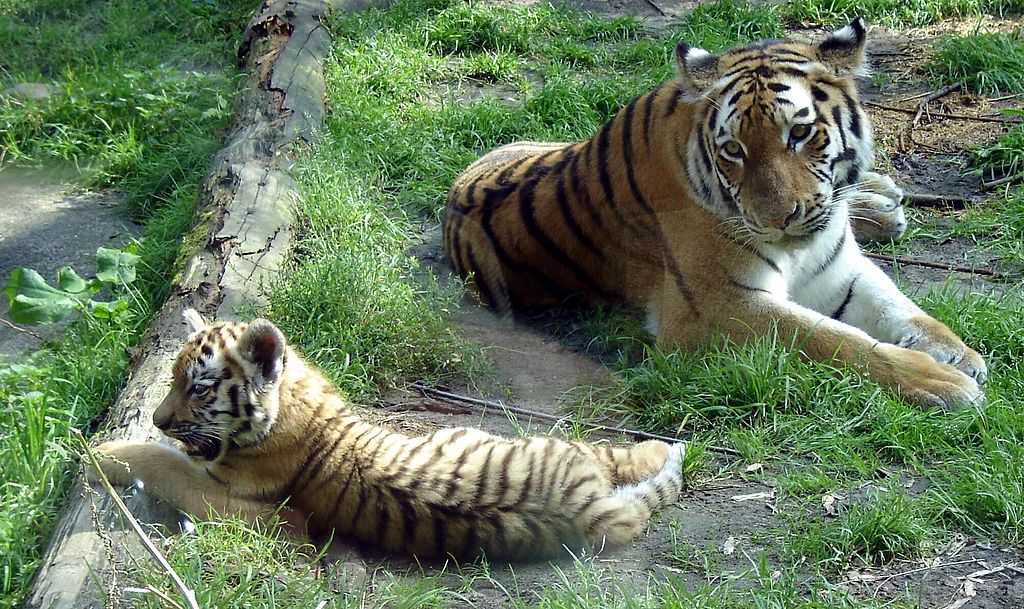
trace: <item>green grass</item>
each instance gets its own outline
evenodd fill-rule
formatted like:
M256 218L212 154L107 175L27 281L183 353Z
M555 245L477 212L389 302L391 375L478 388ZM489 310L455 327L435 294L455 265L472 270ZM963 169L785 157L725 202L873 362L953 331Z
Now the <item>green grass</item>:
M229 118L235 83L232 47L253 7L248 2L218 3L173 0L156 5L140 0L77 1L51 0L8 0L0 3L0 91L17 83L42 82L57 92L45 103L0 102L0 161L30 164L71 161L85 170L85 185L112 186L125 194L128 212L144 225L138 278L125 295L131 304L129 316L117 321L83 318L69 324L65 336L19 365L0 364L0 543L0 607L18 606L39 563L40 554L68 490L69 478L78 468L70 428L91 429L122 387L128 366L128 351L134 346L168 292L172 277L184 255L182 238L191 224L198 184Z
M994 95L1024 92L1024 34L1020 29L1013 33L976 34L970 36L949 38L940 43L927 68L930 76L935 83L950 83L962 81L968 89L986 95Z
M294 249L265 313L351 396L365 400L407 380L481 373L475 350L461 343L445 324L462 288L442 289L410 257L408 248L439 219L448 187L462 169L488 148L520 139L580 139L588 137L629 99L671 76L671 51L680 38L714 49L779 33L790 8L738 3L700 8L670 31L655 36L634 19L600 20L544 5L511 6L432 0L405 0L384 11L332 16L333 52L326 66L330 113L322 141L296 172L303 192ZM806 362L787 352L785 342L769 337L741 348L720 343L698 354L663 353L649 347L634 318L606 310L587 320L585 330L596 337L592 347L619 361L620 384L588 393L589 404L652 430L674 434L681 423L700 438L687 460L688 476L707 474L706 442L733 446L747 463L760 462L779 474L779 503L789 528L761 532L773 553L750 556L750 569L726 577L708 570L706 586L688 587L676 576L623 583L589 561L552 570L552 580L534 593L496 573L459 574L454 585L431 568L408 576L378 575L384 586L365 597L370 605L442 607L463 604L474 584L491 581L509 595L509 606L550 608L631 607L899 607L913 604L857 598L833 583L837 569L866 562L880 566L927 555L930 541L956 530L1019 544L1024 427L1019 398L1024 392L1024 337L1019 330L1024 308L1019 300L948 291L927 295L923 304L986 355L991 366L987 406L945 414L914 409L869 382L834 366ZM228 528L203 528L201 540L174 541L177 562L187 569L187 579L224 596L208 599L212 606L231 606L252 595L254 607L278 606L257 574L282 572L295 588L315 591L308 597L291 596L287 606L316 606L322 581L303 569L303 559L277 541ZM863 491L833 520L810 508L824 493L849 491L869 482L890 492ZM912 496L899 485L877 482L881 470L930 479L931 486ZM680 545L674 551L681 561L711 550ZM250 554L247 545L265 543L274 560ZM502 99L465 93L481 86L500 92ZM348 607L347 593L336 602Z
M792 0L783 5L783 14L789 22L804 25L815 25L836 26L848 23L857 16L864 17L869 23L890 26L925 26L948 18L961 17L973 17L983 14L992 14L1000 16L1024 13L1024 3L1020 0L916 0L905 2L893 2L889 0Z

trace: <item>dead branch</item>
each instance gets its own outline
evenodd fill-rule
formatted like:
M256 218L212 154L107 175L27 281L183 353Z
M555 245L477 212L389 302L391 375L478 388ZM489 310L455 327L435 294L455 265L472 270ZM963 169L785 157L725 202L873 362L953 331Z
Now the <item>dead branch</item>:
M962 88L964 82L958 81L950 85L941 89L932 92L928 94L918 103L916 112L910 126L911 132L915 129L919 122L929 103Z
M995 278L1005 278L1005 275L997 271L984 268L975 268L957 265L941 263L918 259L899 256L892 256L865 251L862 253L867 257L892 263L896 263L904 265L919 266L944 270L954 272L987 276Z
M174 585L185 599L190 609L200 609L193 591L187 587L182 579L159 550L130 511L103 472L95 455L80 430L72 428L72 432L76 437L83 449L89 463L95 470L101 484L113 501L116 506L149 553L171 579Z
M663 17L669 17L669 15L662 9L652 0L645 0L645 2L655 10Z
M420 382L414 382L410 386L426 396L458 403L468 404L510 412L521 415L559 423L570 420L565 416L558 416L550 414L488 400L466 396L430 387ZM580 423L585 426L597 430L618 433L640 439L658 440L671 443L680 442L683 438L665 436L642 431L603 425L594 423ZM717 446L707 446L709 451L736 456L740 455L739 451L730 448Z
M981 186L985 189L988 189L1024 180L1024 172L1014 174L997 179L987 182L983 182Z
M967 198L947 195L943 195L922 193L904 193L904 201L917 206L926 207L945 207L957 209L963 209L968 203Z

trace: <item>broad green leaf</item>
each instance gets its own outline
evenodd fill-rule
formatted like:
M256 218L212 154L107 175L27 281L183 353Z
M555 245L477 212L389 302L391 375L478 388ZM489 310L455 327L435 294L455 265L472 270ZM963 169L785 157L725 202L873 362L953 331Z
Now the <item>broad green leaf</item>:
M70 266L64 266L58 272L58 288L66 292L75 293L85 292L88 287L86 281L79 276Z
M71 297L51 295L44 298L38 298L17 294L11 303L7 315L15 323L34 325L42 323L53 323L61 320L74 311L80 306L80 301Z
M127 310L127 302L121 298L113 301L89 301L90 314L99 319L111 319L117 317L122 313Z
M104 282L120 285L127 285L134 281L136 277L135 266L141 258L126 249L122 250L101 247L97 251L97 264L98 268L96 278Z
M0 291L8 298L9 306L8 316L13 322L27 324L51 323L62 319L78 307L80 301L87 298L88 294L63 291L48 284L37 271L25 268L15 268Z

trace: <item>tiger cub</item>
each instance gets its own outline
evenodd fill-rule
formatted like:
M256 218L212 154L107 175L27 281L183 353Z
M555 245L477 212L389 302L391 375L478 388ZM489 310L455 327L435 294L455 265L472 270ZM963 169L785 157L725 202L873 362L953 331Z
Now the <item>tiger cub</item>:
M921 406L957 407L982 400L986 366L982 357L945 326L922 311L860 251L855 239L897 237L905 228L900 189L888 178L872 171L873 145L869 121L857 98L853 76L864 72L866 24L859 18L813 45L784 41L764 41L714 54L680 43L675 54L678 77L633 100L589 140L576 143L515 143L493 150L464 171L450 189L443 226L444 247L456 271L471 282L485 303L499 309L557 305L572 296L587 302L624 302L647 309L649 327L661 345L693 349L721 331L738 342L777 330L786 340L793 338L808 358L845 362Z
M127 485L140 478L148 491L191 514L237 514L253 520L287 499L289 508L303 514L312 535L333 531L374 548L428 557L470 559L483 553L490 559L526 560L552 557L564 552L620 547L642 534L653 511L675 502L681 489L683 445L649 441L630 447L612 447L541 437L506 439L471 428L444 429L422 437L411 437L362 421L322 375L287 345L281 332L269 321L207 324L195 310L187 310L186 318L194 331L176 358L170 392L153 414L153 423L181 446L184 452L156 443L108 442L98 447L103 471L114 484Z

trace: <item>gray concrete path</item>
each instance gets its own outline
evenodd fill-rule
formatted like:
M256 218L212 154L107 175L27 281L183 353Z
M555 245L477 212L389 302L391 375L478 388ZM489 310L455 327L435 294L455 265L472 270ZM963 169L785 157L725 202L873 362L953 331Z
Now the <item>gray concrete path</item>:
M121 247L138 233L138 227L118 208L121 198L115 193L76 192L72 185L79 173L71 166L34 167L2 166L0 170L0 282L4 282L15 267L28 267L40 272L49 282L54 283L58 269L66 265L71 266L83 277L88 278L95 273L95 253L98 247ZM39 346L40 341L28 333L15 330L5 324L0 324L0 359L10 359ZM32 332L49 339L59 335L60 326L31 327ZM0 313L6 319L7 301L1 298Z

